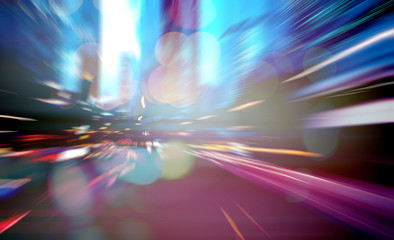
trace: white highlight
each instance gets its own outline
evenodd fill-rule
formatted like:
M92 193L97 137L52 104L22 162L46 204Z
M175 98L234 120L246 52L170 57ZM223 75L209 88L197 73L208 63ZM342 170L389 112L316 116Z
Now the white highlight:
M126 57L132 57L136 60L139 60L141 56L140 44L138 38L138 24L140 17L141 5L140 0L119 0L115 1L107 0L101 0L100 10L102 8L101 29L101 35L102 43L101 47L102 61L99 80L100 85L99 90L101 99L110 96L117 99L119 94L118 91L122 74L122 66Z
M376 43L384 40L391 37L394 37L394 28L387 30L376 35L352 47L337 54L318 64L307 69L299 74L296 75L284 81L283 83L286 83L297 79L302 78L327 66L335 62L355 53L359 51Z
M36 100L44 103L53 104L51 105L65 106L70 104L69 102L58 99L47 99L37 98L33 98Z
M59 154L56 159L56 162L60 162L69 160L85 156L86 154L90 152L90 148L88 147L83 147L81 148L77 148L64 151Z
M260 101L255 101L246 103L241 105L228 110L228 112L239 111L244 109L249 108L256 105L260 104L264 102L264 100L258 100Z
M196 120L203 120L208 119L216 116L214 115L210 115L202 117L201 117Z
M141 98L141 105L145 110L146 107L145 102L145 98L143 95Z
M8 115L0 115L0 118L5 118L18 120L23 121L38 121L35 119L20 117L12 116Z
M312 114L305 118L303 124L303 128L329 128L333 127L354 126L374 124L393 123L394 121L394 99L384 100L371 102L354 106Z

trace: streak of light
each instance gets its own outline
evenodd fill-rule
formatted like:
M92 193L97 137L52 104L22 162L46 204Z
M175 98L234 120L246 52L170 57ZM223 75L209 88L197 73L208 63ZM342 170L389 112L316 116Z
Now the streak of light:
M143 124L139 123L135 123L135 125L138 125L139 126Z
M28 118L22 117L12 116L8 115L0 115L0 118L5 118L18 120L23 121L38 121L35 119Z
M65 106L70 104L69 102L58 99L47 99L37 98L33 98L36 100L44 103L53 104L51 105Z
M146 107L145 102L145 98L143 95L141 98L141 105L145 110Z
M224 209L220 206L220 208L227 220L233 229L242 240L246 240L245 239L242 235L240 231L233 220Z
M259 171L263 171L267 173L272 174L286 178L291 179L298 182L305 183L307 183L306 182L290 175L285 172L279 172L271 169L265 168L262 167L261 164L251 162L244 159L241 159L233 158L230 160L225 158L221 160L229 163L238 163L242 165L245 165L251 168L255 169ZM215 153L206 153L208 156L215 157Z
M87 135L82 135L84 136L81 136L77 139L81 140L84 140L89 138L91 136Z
M304 119L303 126L305 128L328 128L332 127L353 126L373 124L391 123L394 122L394 99L380 100L343 108L321 112L309 115L308 117Z
M23 213L16 214L7 219L0 222L0 234L1 234L5 231L13 226L21 220L31 212L31 210L30 210Z
M108 123L103 124L106 126L110 126L112 124L108 122Z
M18 137L20 141L25 142L30 142L46 140L51 139L58 139L62 137L54 135L48 134L34 134L32 135L28 135L20 136Z
M377 66L372 66L349 72L323 80L307 86L293 93L290 98L294 102L303 101L314 98L324 96L338 92L345 91L376 80L391 77L394 75L394 71L382 71L375 74L371 74L372 72L377 71Z
M143 117L144 116L139 116L138 119L138 121L141 121Z
M196 120L203 120L208 119L216 116L214 115L210 115L202 117L201 117Z
M83 148L79 148L71 149L67 150L60 153L59 154L56 159L57 162L65 161L81 157L85 156L88 152L89 154L90 148L88 147L81 147Z
M222 151L228 152L230 150L226 147L228 146L220 147L223 145L198 145L191 144L187 145L193 148L209 150Z
M85 107L83 107L80 109L91 112L92 110L92 109Z
M0 130L0 133L13 133L18 131L4 130Z
M33 151L35 150L27 150L25 151L21 151L6 153L1 155L0 156L1 157L18 157L28 155L35 152ZM1 154L1 150L0 153Z
M54 89L61 90L64 88L59 84L55 82L51 81L43 81L42 84L43 84Z
M394 28L390 29L373 36L370 38L354 46L339 53L316 65L311 67L300 73L282 82L282 83L286 83L294 80L302 78L323 68L335 62L355 53L378 42L394 37Z
M259 101L255 101L247 103L241 105L228 110L228 112L238 111L254 106L260 104L264 102L264 100L257 100Z
M320 177L270 164L260 160L221 153L206 151L198 151L193 153L200 158L213 162L222 168L237 175L262 186L271 188L282 193L291 195L301 199L307 204L361 230L377 235L383 239L394 237L394 231L389 223L393 221L394 207L393 190L389 188L360 182L355 182L351 183L343 181Z
M190 144L189 146L193 148L209 150L213 150L225 152L229 152L235 149L249 151L256 152L260 152L276 154L295 155L299 156L312 157L322 157L322 155L317 153L308 152L299 150L286 149L282 149L262 148L258 147L238 146L216 145L196 145Z
M8 153L12 151L12 148L0 148L0 154L7 154ZM4 155L0 155L2 156Z
M242 130L254 128L251 126L233 126L228 129L230 130Z
M33 13L30 13L32 12L28 10L30 9L24 5L21 0L18 0L17 2L21 9L36 23L37 23Z
M394 83L394 82L385 82L387 83L383 83L375 84L371 86L360 88L358 88L351 91L358 91L369 90L371 89L380 87L389 85L393 85Z
M87 187L91 187L110 176L115 174L118 173L123 172L121 173L125 174L124 172L125 170L130 171L133 169L134 168L132 168L125 166L127 164L122 164L120 165L115 167L100 175L91 180L87 186Z
M332 98L337 97L350 95L355 94L362 93L367 91L371 89L372 89L389 85L393 85L394 83L394 82L389 82L385 83L381 83L366 87L361 88L357 88L346 92L345 93L332 96L327 97L330 98Z
M170 135L185 136L187 136L191 134L187 132L175 132L173 133L169 133Z
M188 121L180 123L181 125L185 125L193 123L191 121Z
M0 92L3 92L15 95L16 95L18 94L10 91L8 91L1 89L0 88Z
M22 186L31 181L31 178L22 178L20 179L0 179L0 189L16 189Z
M332 98L344 96L352 95L367 92L365 91L351 91L353 92L349 92L335 95L327 97L328 98Z
M258 227L269 239L271 239L270 235L260 226L248 212L241 206L235 201L234 202L243 213Z

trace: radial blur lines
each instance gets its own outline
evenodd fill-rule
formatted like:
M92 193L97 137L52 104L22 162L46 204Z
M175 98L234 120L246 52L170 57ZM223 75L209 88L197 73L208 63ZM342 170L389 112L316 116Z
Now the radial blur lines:
M299 79L317 71L337 61L347 57L365 48L372 46L372 45L384 40L394 37L394 29L390 29L375 35L372 37L341 52L331 57L326 60L307 69L299 74L296 75L284 81L283 83L289 82L294 80Z
M304 203L308 204L350 225L359 229L376 235L383 239L392 238L394 234L391 224L393 222L394 206L394 201L391 197L393 193L393 189L363 182L352 182L320 177L306 173L274 165L260 160L211 151L200 151L193 152L198 157L205 159L224 169L248 180L264 187L268 187L279 192L302 199Z
M389 38L393 38L394 36L394 29L389 29L374 36L352 47L341 52L322 62L313 66L313 67L307 69L299 74L296 75L284 81L283 83L289 82L297 79L302 78L327 66L337 61L355 53L365 48L372 46L372 45Z
M30 118L21 117L6 115L0 115L0 118L4 118L17 120L24 121L37 121L37 120Z
M270 240L271 238L267 232L262 228L250 214L240 205L235 200L234 202L241 211L256 225Z
M30 210L23 213L16 214L12 216L7 219L0 222L0 234L2 233L13 226L21 220L31 212L31 210Z
M391 123L394 122L394 99L386 99L384 100L374 101L366 103L348 107L316 113L310 115L304 119L303 126L305 128L327 128L347 126L353 126L375 124Z
M51 8L52 11L57 15L63 17L61 16L66 16L71 14L78 10L81 6L83 4L84 0L49 0L49 4Z
M8 198L21 191L22 187L23 186L31 181L31 178L23 178L19 179L0 179L0 200L2 200ZM4 157L4 155L1 156Z
M241 110L252 107L253 106L260 104L264 102L264 100L257 100L259 101L255 101L243 104L233 108L229 109L228 112L240 111Z
M274 154L293 155L311 157L322 157L322 155L317 153L303 151L299 150L287 149L279 149L271 148L253 147L245 146L239 145L241 146L220 145L216 144L204 145L200 145L190 144L189 146L196 149L212 150L224 152L231 152L235 150L241 150L254 152L258 152Z
M241 233L239 229L232 218L229 215L220 205L220 208L226 219L229 223L240 239L245 240L245 239Z

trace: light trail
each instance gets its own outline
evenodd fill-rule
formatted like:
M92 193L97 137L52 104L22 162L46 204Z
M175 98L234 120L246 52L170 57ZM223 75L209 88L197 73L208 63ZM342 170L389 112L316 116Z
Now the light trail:
M145 102L145 98L143 95L141 98L141 105L145 110L146 107Z
M202 159L207 160L224 169L261 186L266 187L286 195L293 196L307 204L348 224L361 230L377 236L381 238L390 238L394 237L394 230L390 223L394 221L394 190L380 186L368 184L361 182L352 183L320 177L288 169L256 159L243 157L229 154L198 150L191 153Z
M241 110L252 107L253 106L260 104L264 102L264 100L259 100L257 101L249 102L238 106L228 110L228 112L240 111Z
M299 150L285 149L280 149L264 148L258 147L238 146L218 145L212 144L214 145L199 145L189 144L190 147L198 149L212 150L224 152L230 152L234 150L241 150L254 152L258 152L274 154L294 155L308 157L322 157L322 155L317 153L308 152Z
M38 98L34 98L35 100L45 103L55 105L61 106L65 106L70 105L70 102L65 101L58 99L46 99Z
M333 127L354 126L376 124L390 123L394 122L394 99L384 99L386 100L375 101L339 109L331 110L312 114L305 118L303 122L303 128L329 128Z
M208 116L204 116L197 119L198 120L205 120L216 116L214 115L206 115Z
M394 28L387 30L376 35L352 47L341 52L322 62L318 64L307 69L299 74L296 75L282 82L283 83L294 81L294 80L302 78L323 68L335 62L351 55L357 52L373 45L374 44L387 39L389 38L393 38L394 36Z
M220 208L222 212L233 229L239 237L243 240L245 240L237 226L233 220L225 210L220 206Z
M269 239L271 239L270 235L260 226L248 212L240 205L235 201L234 202L241 211L256 225Z
M0 115L0 118L15 119L15 120L26 121L37 121L36 119L21 117L6 115Z
M30 210L23 213L16 214L7 219L0 222L0 234L1 234L13 226L21 220L31 212L31 210Z

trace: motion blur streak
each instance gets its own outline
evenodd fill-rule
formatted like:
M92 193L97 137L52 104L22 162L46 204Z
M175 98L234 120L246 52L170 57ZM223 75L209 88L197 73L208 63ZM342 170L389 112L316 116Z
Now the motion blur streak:
M227 111L230 111L228 112L238 111L254 106L260 104L264 102L264 100L258 100L260 101L255 101L243 104L239 106L233 108Z
M385 100L375 101L344 108L321 112L310 115L304 119L303 126L305 128L327 128L349 126L368 125L375 124L394 123L394 99L387 99Z
M234 150L242 150L255 152L259 152L275 154L293 155L309 157L322 157L322 155L320 154L315 153L296 150L284 149L278 149L262 148L258 147L238 146L216 145L193 145L193 144L188 146L198 149L213 150L226 152L230 152Z
M20 179L14 179L16 180L8 179L0 179L0 189L9 188L14 189L18 188L31 181L31 179L29 178L24 178Z
M394 223L394 16L394 0L91 0L0 0L0 221L13 222L29 210L33 211L0 235L0 239L37 240L53 239L186 240L270 239L275 240L394 239L394 231L390 223Z
M394 211L394 201L391 197L394 192L392 189L375 186L362 182L348 183L337 180L315 176L277 166L258 160L227 154L204 151L196 151L196 155L215 164L220 167L259 185L290 195L326 213L357 228L364 229L383 238L390 238L394 233L391 224Z
M14 116L4 115L0 115L0 118L5 118L18 120L23 121L37 121L37 120L29 118L21 117Z
M30 210L23 213L16 214L12 216L7 219L0 222L0 234L2 233L17 223L31 212L31 210Z
M101 7L103 14L101 18L101 30L102 48L101 46L102 61L100 71L100 77L98 82L99 88L99 104L105 109L107 109L107 105L111 105L120 100L121 96L120 92L121 86L134 80L137 76L135 73L136 66L141 56L141 49L139 41L138 31L140 15L141 4L139 0L125 1L127 0L120 0L115 2L108 0L101 0ZM132 62L135 66L130 66ZM109 109L114 108L109 106ZM131 68L132 73L129 72Z
M225 210L220 206L220 208L225 217L229 223L240 239L245 240L237 226L233 220Z
M88 147L81 147L83 148L78 148L67 150L62 152L57 156L56 161L58 161L60 162L82 157L86 155L86 154L90 152L90 148Z
M253 217L240 205L235 201L234 202L237 206L251 221L266 235L268 239L272 239L268 233L257 223L255 219L253 219Z
M394 76L394 72L390 69L386 70L379 65L373 66L363 68L341 74L340 75L325 79L319 82L309 85L294 92L290 95L290 99L294 101L302 101L314 98L330 95L330 94L358 87L362 85L368 84L374 81L381 79L388 78Z
M285 83L301 78L302 78L323 68L337 61L347 57L355 53L381 41L385 40L389 38L394 38L394 28L393 28L380 33L354 46L353 46L346 50L337 54L330 58L312 67L307 69L299 74L288 79L282 82Z

